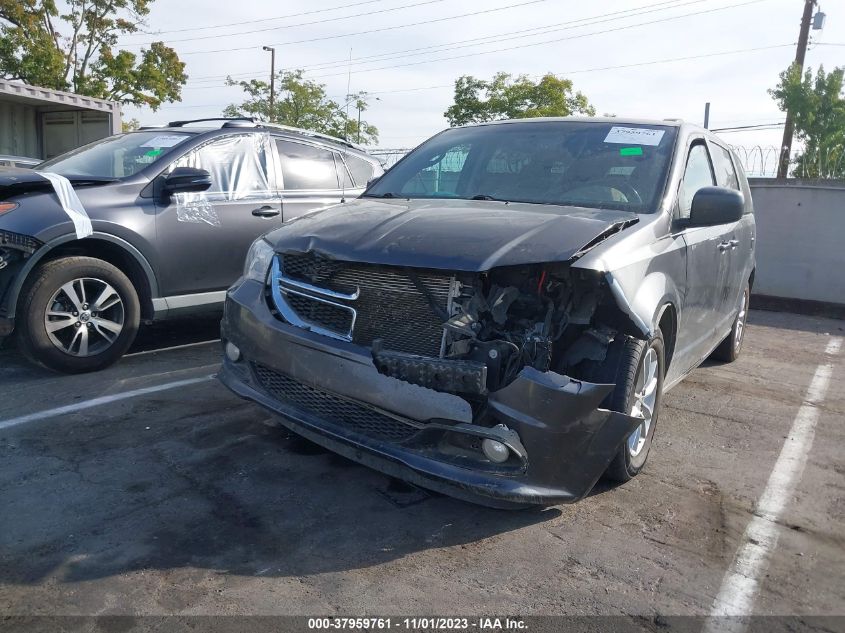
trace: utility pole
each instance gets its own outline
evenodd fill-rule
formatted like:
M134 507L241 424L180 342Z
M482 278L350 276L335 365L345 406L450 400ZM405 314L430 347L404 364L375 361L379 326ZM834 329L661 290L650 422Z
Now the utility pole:
M705 129L709 129L710 109L711 103L706 101L705 105L704 116L704 122L703 126Z
M817 0L804 0L804 7L795 58L795 63L799 68L799 74L803 73L804 62L809 38L809 34L813 10ZM794 123L792 112L787 111L777 176L779 178L786 178L788 173L789 163L791 153L794 130Z
M274 122L275 83L275 50L273 47L263 46L263 50L271 53L270 89L269 110L269 118L270 122Z

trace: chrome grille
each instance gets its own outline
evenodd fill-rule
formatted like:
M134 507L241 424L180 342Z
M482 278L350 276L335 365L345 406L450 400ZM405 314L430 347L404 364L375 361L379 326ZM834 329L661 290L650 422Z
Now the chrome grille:
M391 416L354 401L302 383L286 375L261 365L253 365L254 373L261 387L271 396L283 403L307 412L331 424L343 427L374 438L394 442L400 442L414 435L418 429L413 424Z
M386 349L438 358L442 351L443 331L441 314L447 314L454 278L449 275L410 270L402 268L323 259L310 254L287 253L275 259L272 280L274 296L281 316L293 324L327 335L351 341L369 347L375 339L382 339ZM316 306L327 304L332 306L330 311Z

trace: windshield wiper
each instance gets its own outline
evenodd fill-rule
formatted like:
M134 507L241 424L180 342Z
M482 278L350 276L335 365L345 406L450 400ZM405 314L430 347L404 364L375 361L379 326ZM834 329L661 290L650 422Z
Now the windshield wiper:
M378 194L367 194L366 197L381 198L396 198L400 197L399 195L391 192L384 192L386 193Z
M486 194L476 194L469 199L473 200L494 201L500 201L506 203L510 201L491 196Z

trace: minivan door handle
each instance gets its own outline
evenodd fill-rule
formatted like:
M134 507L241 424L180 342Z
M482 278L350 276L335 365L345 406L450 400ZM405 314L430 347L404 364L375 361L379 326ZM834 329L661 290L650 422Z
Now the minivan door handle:
M252 211L252 215L257 217L268 218L277 216L281 213L279 209L269 205L264 205L264 206L257 208Z
M720 243L717 247L720 252L724 252L733 247L730 241L725 241Z
M730 244L731 249L735 249L738 245L739 244L739 240L733 239L729 241L729 246Z

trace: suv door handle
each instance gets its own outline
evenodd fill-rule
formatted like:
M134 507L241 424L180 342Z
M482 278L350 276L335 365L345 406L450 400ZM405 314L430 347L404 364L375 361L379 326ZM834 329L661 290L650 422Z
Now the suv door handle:
M729 242L731 249L735 249L738 245L739 244L739 240L733 239L729 241Z
M720 243L717 247L720 252L725 252L729 249L733 247L732 246L731 242L727 241Z
M252 215L258 217L267 218L274 217L280 215L280 211L279 209L269 205L264 205L264 206L257 208L252 211Z

